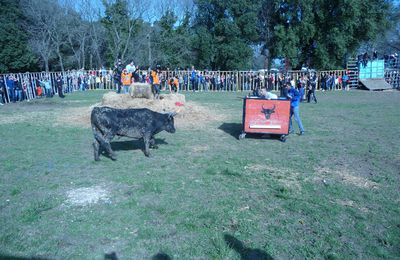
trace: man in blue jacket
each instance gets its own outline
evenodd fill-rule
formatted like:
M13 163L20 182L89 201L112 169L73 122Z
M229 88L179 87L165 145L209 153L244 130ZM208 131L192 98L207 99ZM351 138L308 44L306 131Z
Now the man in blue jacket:
M12 75L8 76L8 77L6 81L6 83L8 90L9 98L9 102L15 102L14 84L14 79Z
M292 123L292 116L294 115L295 120L297 123L299 127L300 131L300 135L304 135L304 129L299 113L299 107L301 96L299 90L298 90L292 86L291 87L288 92L288 98L290 99L291 103L290 117L289 128L289 133L293 133L294 131Z
M190 80L192 87L193 92L195 92L197 89L198 84L196 83L198 83L197 80L197 72L194 67L195 66L192 66L192 70Z

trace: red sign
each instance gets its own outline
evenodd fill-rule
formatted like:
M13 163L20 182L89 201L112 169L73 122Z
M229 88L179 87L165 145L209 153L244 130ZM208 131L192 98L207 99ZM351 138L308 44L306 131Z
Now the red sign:
M286 100L270 100L255 98L247 98L243 101L245 102L243 122L244 126L244 132L249 133L277 134L288 134L289 127L290 105L290 101Z

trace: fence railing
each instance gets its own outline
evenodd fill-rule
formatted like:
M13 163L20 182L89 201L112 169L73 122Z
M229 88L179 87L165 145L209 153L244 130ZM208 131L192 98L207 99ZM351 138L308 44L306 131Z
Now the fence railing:
M56 80L59 75L63 81L62 92L67 93L75 91L81 91L101 89L116 90L117 87L112 70L77 70L75 71L56 72L22 73L4 74L0 75L0 91L1 93L0 102L5 103L34 99L47 96L48 97L58 94L58 90L56 86ZM196 76L192 78L192 72L188 70L175 71L160 71L159 76L162 90L169 90L170 80L174 77L178 78L179 85L179 91L251 91L257 88L266 88L270 91L279 91L285 82L289 82L293 85L297 85L297 82L301 80L306 82L310 74L304 71L289 71L284 73L278 72L254 71L197 71ZM316 71L317 79L316 90L340 90L346 87L346 83L341 79L347 70L331 70L329 71ZM393 83L392 86L397 87L400 81L398 70L387 75L387 80ZM150 72L138 70L138 76L140 82L150 82L149 77Z

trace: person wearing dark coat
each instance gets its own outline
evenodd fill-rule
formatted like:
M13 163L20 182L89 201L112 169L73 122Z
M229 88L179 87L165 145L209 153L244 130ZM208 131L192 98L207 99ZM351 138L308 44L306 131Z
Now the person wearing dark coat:
M315 94L316 87L317 77L315 73L313 73L310 77L308 81L308 88L307 97L307 101L309 104L311 100L314 100L315 103L317 103L317 100Z
M63 93L63 80L61 75L59 74L56 78L56 85L59 97L62 98L64 98L65 97Z
M0 76L0 105L2 105L6 103L6 90L5 81L3 76Z
M14 101L12 102L21 101L22 101L22 85L20 81L17 77L14 77L14 92L15 90Z
M122 65L122 63L120 59L119 59L117 63L114 65L114 69L113 74L114 84L116 85L117 93L121 93L121 75L123 70Z

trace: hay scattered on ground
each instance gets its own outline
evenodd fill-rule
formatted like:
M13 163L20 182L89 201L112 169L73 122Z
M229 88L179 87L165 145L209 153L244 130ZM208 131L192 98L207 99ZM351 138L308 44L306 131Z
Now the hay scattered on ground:
M302 190L300 174L301 173L295 172L288 168L282 167L277 168L266 164L250 164L243 167L245 171L251 174L264 174L273 178L280 184L285 187L293 191L297 192Z
M109 92L104 95L101 103L85 108L75 108L67 109L57 120L57 125L64 124L68 124L76 126L90 127L90 113L94 106L106 106L123 109L126 108L147 108L154 111L161 112L175 112L179 113L175 117L175 126L178 128L202 128L207 126L209 122L224 120L224 116L194 102L186 102L185 96L181 94L161 94L159 99L133 98L128 94L118 94L114 92Z
M322 181L326 180L335 179L340 181L346 184L355 186L361 188L370 189L374 189L379 187L379 184L366 178L359 176L356 175L356 173L347 168L343 167L340 169L332 169L324 167L317 167L315 171L317 173L315 177L316 182L317 181Z

